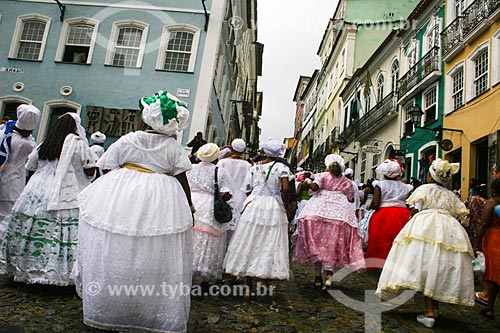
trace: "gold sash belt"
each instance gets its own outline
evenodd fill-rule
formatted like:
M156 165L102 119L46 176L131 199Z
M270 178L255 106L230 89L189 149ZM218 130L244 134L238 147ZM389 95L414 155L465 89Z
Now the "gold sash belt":
M140 165L135 164L131 163L126 163L121 166L122 168L126 168L131 170L135 170L140 172L149 173L156 173L155 171L151 170Z

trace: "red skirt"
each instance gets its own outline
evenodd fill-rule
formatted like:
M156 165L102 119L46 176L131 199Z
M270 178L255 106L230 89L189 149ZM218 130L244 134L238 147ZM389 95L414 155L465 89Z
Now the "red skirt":
M482 248L485 259L485 271L483 277L483 281L491 281L500 284L500 227L490 227L486 232L482 240Z
M368 233L368 239L367 250L365 258L377 258L385 260L392 246L394 239L409 220L410 212L407 208L397 207L384 207L376 210L372 215L369 222Z

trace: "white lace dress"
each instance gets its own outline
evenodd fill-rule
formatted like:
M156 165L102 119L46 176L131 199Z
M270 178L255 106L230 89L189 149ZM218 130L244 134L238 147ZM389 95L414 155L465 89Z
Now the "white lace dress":
M15 129L12 133L12 138L9 156L7 161L0 171L0 243L2 239L7 227L6 223L2 223L5 217L10 215L13 206L23 190L26 183L26 170L25 166L26 160L37 144L31 135L25 138L21 136ZM0 143L2 140L4 134L0 132Z
M96 165L104 170L112 170L95 181L79 195L81 216L80 221L78 262L73 273L78 292L83 299L83 309L84 323L90 326L108 330L123 330L134 329L158 332L186 332L190 308L190 294L192 274L192 215L184 192L179 182L174 176L191 169L191 165L183 149L174 138L140 131L127 134L110 146ZM155 172L143 172L122 167L126 163L136 164Z
M193 228L193 273L197 276L204 277L205 280L213 280L222 278L222 266L226 250L226 231L229 223L223 224L214 220L214 180L215 164L202 162L193 166L193 168L188 175L188 179L191 189L192 201L196 209L195 216L195 224ZM226 192L233 193L231 186L231 178L225 169L218 167L218 178L219 190L221 193Z
M233 218L228 227L230 231L234 231L237 226L243 206L243 204L247 197L247 195L243 187L243 183L250 172L251 164L246 161L247 160L241 159L226 158L221 160L216 165L227 170L230 175L232 179L233 196L231 200L233 207Z
M59 161L38 160L38 148L30 154L26 167L30 171L36 171L27 184L13 207L11 215L6 217L5 222L8 226L0 251L0 273L14 275L14 280L23 282L59 285L66 285L73 284L70 274L76 258L78 227L78 204L76 200L77 194L91 182L84 173L84 168L94 166L95 159L86 142L76 139L76 144L67 175L75 180L62 187L60 200L69 208L54 210L48 210L49 199Z
M273 163L253 165L250 173L244 183L248 190L253 190L245 202L242 214L228 248L224 262L225 272L237 276L256 277L266 279L289 279L289 268L288 219L280 193L281 187L281 178L289 178L290 174L289 168L281 163L274 164L267 180L266 175Z
M465 221L468 211L464 204L453 192L435 184L425 184L417 188L407 200L408 204L416 207L420 211L412 217L396 237L383 268L378 284L376 294L384 298L389 298L402 289L410 289L423 292L425 296L443 302L470 306L474 306L474 278L471 264L474 254L466 231L457 219Z

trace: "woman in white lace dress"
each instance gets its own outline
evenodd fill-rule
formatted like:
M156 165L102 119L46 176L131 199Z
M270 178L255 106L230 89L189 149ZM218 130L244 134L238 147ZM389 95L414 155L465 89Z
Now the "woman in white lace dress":
M197 282L213 282L214 280L222 278L222 266L226 249L226 232L229 223L225 224L217 222L214 218L214 175L216 166L212 163L216 161L219 154L219 149L217 145L212 143L208 143L197 150L197 157L202 161L195 165L188 175L188 180L190 185L193 204L196 210L194 216L195 220L195 224L193 228L193 273L195 278L202 281L194 281ZM223 168L218 167L217 174L219 189L223 198L229 200L232 194L231 183L231 177L227 171Z
M0 272L14 275L14 280L23 282L59 285L68 285L73 283L70 274L76 257L78 226L78 207L77 194L89 184L95 173L94 163L96 158L89 148L84 129L80 124L80 117L75 113L66 113L59 118L44 142L29 155L26 167L29 171L36 171L13 206L12 214L6 218L8 226L0 252Z
M191 199L186 173L192 166L182 146L175 139L175 134L187 124L189 112L175 97L162 91L153 96L141 98L142 120L154 130L128 133L110 146L96 165L104 170L111 170L95 181L79 195L81 216L80 220L78 260L74 274L78 292L83 299L83 317L85 325L108 330L126 330L133 329L158 332L186 332L190 308L190 294L192 274L192 248L191 229L193 221L190 207ZM137 288L135 294L127 294L123 289L121 294L111 294L113 288Z
M442 302L470 306L474 306L474 280L471 262L474 256L468 235L460 221L467 223L466 217L469 212L462 201L448 188L452 175L458 172L460 164L446 161L438 158L432 162L427 179L427 184L419 186L406 201L413 207L412 212L413 216L396 237L385 262L376 293L383 298L388 298L403 289L410 289L424 293L424 314L417 316L417 321L427 327L432 328L438 315L437 302Z
M248 287L244 296L246 298L250 296L251 278L255 277L259 278L261 284L266 284L266 279L289 279L288 234L288 225L287 212L289 208L289 178L292 174L286 165L275 161L283 152L283 145L277 140L268 140L261 145L265 155L264 161L251 167L251 171L244 183L247 188L247 192L251 192L245 203L238 225L229 244L224 263L225 272L236 276L247 277L246 283Z

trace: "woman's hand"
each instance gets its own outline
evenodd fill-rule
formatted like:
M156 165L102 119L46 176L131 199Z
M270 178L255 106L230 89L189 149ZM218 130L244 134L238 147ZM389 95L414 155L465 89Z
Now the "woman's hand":
M228 192L221 192L220 194L223 200L225 201L229 201L231 199L232 195Z

